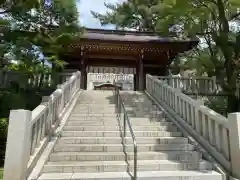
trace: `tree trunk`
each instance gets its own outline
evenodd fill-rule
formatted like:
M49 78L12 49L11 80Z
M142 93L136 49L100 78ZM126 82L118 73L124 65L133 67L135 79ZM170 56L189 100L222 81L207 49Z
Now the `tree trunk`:
M239 112L240 110L240 102L239 98L232 94L233 95L229 95L228 98L228 113L230 113Z

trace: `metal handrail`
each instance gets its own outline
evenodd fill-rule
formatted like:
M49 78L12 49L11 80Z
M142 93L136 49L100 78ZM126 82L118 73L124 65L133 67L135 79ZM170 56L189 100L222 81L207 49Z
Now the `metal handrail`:
M116 85L115 88L115 92L116 104L118 112L117 112L119 120L122 112L124 116L123 117L124 120L123 125L123 138L124 136L123 144L125 147L126 139L126 121L129 128L133 142L134 150L134 174L133 179L136 180L137 180L137 144L135 136L129 118L127 114L127 112L124 106L124 104L122 98L121 98L119 89ZM123 109L123 113L122 111ZM115 85L115 82L114 83Z

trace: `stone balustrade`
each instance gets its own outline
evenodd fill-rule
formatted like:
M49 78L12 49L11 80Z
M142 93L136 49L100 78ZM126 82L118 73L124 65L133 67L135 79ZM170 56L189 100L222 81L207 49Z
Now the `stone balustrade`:
M208 108L199 100L195 100L184 94L179 89L175 89L166 83L151 75L147 75L146 82L146 92L155 99L158 103L178 120L181 125L187 130L189 134L193 136L197 142L201 144L205 149L209 153L216 159L218 163L228 171L231 175L235 177L240 178L240 113L233 113L228 115L228 119Z
M168 113L172 115L187 132L226 170L227 170L232 177L240 178L240 113L232 113L226 118L206 107L201 101L192 99L192 98L182 93L180 89L169 86L168 84L154 76L147 75L146 80L146 92L160 104ZM24 110L12 110L10 113L6 152L4 170L4 180L26 180L46 148L52 137L57 135L55 130L58 128L64 115L73 99L80 89L80 72L76 72L63 84L58 86L57 90L48 97L44 97L42 103L32 111Z
M58 127L63 116L66 111L68 106L71 102L75 95L80 89L80 72L76 72L64 83L58 86L58 89L54 92L48 97L43 97L43 102L32 111L24 110L13 110L10 112L8 133L6 151L5 157L4 174L4 180L25 180L29 175L36 164L43 151L46 147L52 136L54 136L53 131Z
M189 77L183 77L179 75L174 75L170 76L154 76L160 80L164 81L166 83L170 86L176 89L181 89L181 91L187 94L199 94L203 95L207 94L208 95L217 93L220 90L216 82L216 77L195 77L197 76Z
M20 81L24 86L35 87L39 87L40 85L46 87L51 87L57 80L57 83L62 83L67 81L72 75L72 73L65 72L59 73L55 73L53 74L51 73L37 74L23 73L11 71L6 71L0 70L0 87L3 88L8 88L11 83L16 83Z

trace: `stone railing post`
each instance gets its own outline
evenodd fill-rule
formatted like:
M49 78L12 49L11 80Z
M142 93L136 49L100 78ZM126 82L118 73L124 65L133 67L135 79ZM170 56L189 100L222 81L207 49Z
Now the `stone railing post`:
M167 77L169 77L169 80L168 85L174 88L175 88L174 85L174 79L172 74L171 74ZM168 81L168 80L167 79L167 81Z
M175 97L174 103L175 101L174 106L174 111L178 114L180 111L180 106L178 100L178 94L182 92L181 91L180 89L175 89L175 95L174 99Z
M4 180L25 180L27 175L26 173L28 162L30 157L31 139L31 123L32 115L31 111L25 110L13 110L10 112L9 123L7 141L5 156L4 175Z
M195 120L192 120L192 126L198 134L201 134L200 125L201 121L199 115L199 110L200 106L204 105L204 101L200 99L196 99L195 113L194 111L195 117L194 116Z
M217 90L217 81L216 76L213 76L212 79L212 90L213 92L211 93L215 93Z
M233 177L238 178L240 178L240 113L232 113L228 115L229 127L229 135L230 151L231 165L232 173Z
M64 107L65 101L64 103L65 99L64 95L66 95L62 92L64 91L64 86L62 83L61 85L57 85L57 90L62 93L60 105L60 109L59 110L61 111ZM57 113L61 113L62 112L59 112Z
M198 90L197 89L197 85L196 78L197 77L193 76L191 78L192 84L191 82L192 87L191 85L192 89L192 92L197 94Z
M47 128L46 135L48 135L50 137L52 134L51 129L52 131L52 101L50 96L44 96L42 97L42 101L41 105L42 104L49 107L49 111L47 115L47 119L46 123L47 121L46 128Z
M175 83L175 87L173 88L178 89L182 92L182 90L183 90L185 85L184 84L184 80L183 80L181 75L180 74L173 77L176 77L174 78L175 80L174 85Z

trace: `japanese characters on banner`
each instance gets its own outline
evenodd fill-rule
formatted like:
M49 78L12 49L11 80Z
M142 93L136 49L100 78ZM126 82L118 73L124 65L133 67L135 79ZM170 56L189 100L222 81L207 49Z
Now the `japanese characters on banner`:
M127 74L121 74L105 73L88 73L89 82L90 81L95 82L93 81L100 82L98 81L105 82L110 81L112 84L114 80L117 81L124 81L133 82L133 75Z
M113 83L115 79L116 82L120 82L124 85L123 86L131 89L133 88L134 74L134 68L125 68L107 67L91 67L88 69L87 84L87 89L92 89L93 87L93 83L96 82L108 82Z

